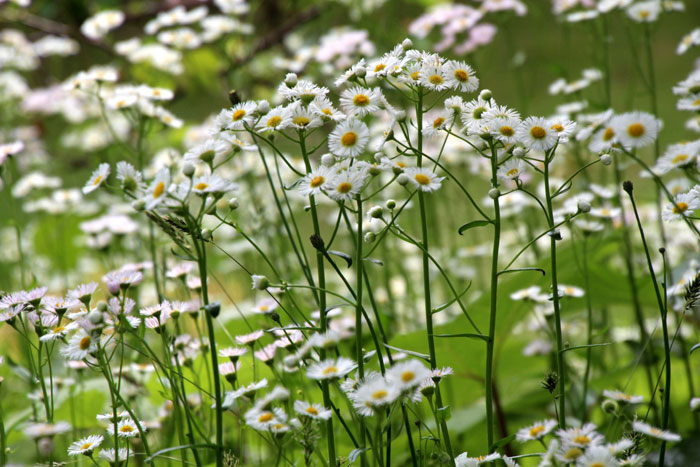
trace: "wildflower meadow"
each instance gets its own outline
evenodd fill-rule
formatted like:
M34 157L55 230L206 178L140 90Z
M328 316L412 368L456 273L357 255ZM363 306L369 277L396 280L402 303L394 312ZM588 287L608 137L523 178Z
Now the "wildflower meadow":
M335 0L0 0L0 466L371 466L700 467L700 2L692 0Z

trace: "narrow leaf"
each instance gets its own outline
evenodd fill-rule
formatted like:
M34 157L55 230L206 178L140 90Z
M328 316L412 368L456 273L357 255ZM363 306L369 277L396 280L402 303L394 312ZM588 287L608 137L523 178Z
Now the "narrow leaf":
M368 257L366 257L362 259L364 260L381 266L385 265L384 264L381 260L374 258Z
M459 333L457 334L434 334L434 337L447 338L459 338L457 337L474 338L481 339L487 342L488 342L489 337L485 335L473 333Z
M458 229L458 232L461 236L466 230L477 227L485 226L491 223L490 221L486 220L477 220L470 222L463 225Z
M430 360L430 356L428 355L417 352L412 351L403 349L389 345L389 344L384 343L384 346L392 350L414 356L425 360L429 362Z
M694 345L690 348L689 354L691 354L700 347L700 343L698 343Z
M530 268L523 268L509 269L503 270L498 272L498 275L510 273L515 272L534 271L541 272L544 277L546 274L545 270L544 270L540 268L532 267L528 267Z
M352 257L345 253L339 251L333 250L327 250L327 253L333 255L338 256L345 260L347 264L347 267L349 268L351 267L353 262Z
M494 443L491 447L489 451L493 452L505 446L511 442L516 438L516 434L510 434L512 435L502 438Z
M440 312L450 306L462 297L470 288L472 284L470 280L469 285L457 296L454 297L449 301L439 306L432 309L432 313L435 314Z
M577 350L586 348L599 347L603 346L612 345L612 343L598 343L600 344L582 345L565 348L560 352L563 353L572 350Z

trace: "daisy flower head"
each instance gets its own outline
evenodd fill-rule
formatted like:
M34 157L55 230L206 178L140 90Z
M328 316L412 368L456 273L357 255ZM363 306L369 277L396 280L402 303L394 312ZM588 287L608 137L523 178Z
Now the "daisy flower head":
M588 449L585 452L582 456L577 459L576 463L576 467L617 467L619 464L616 458L606 446L593 446Z
M551 125L550 130L554 131L558 136L560 142L567 142L572 135L576 129L576 123L572 121L562 117L557 117L550 119Z
M533 440L538 440L543 438L554 430L558 423L556 420L547 420L539 421L527 427L525 427L519 430L516 435L516 439L521 442L525 442Z
M210 138L205 141L191 148L184 154L184 160L189 162L196 163L198 162L211 163L218 157L220 157L231 151L231 146L225 141L219 138Z
M134 455L133 451L131 452L125 448L119 448L115 454L115 449L102 449L99 454L99 458L103 459L111 465L115 464L117 457L120 463L124 461L129 457L131 457Z
M313 196L318 195L332 177L335 172L330 168L322 165L314 169L302 179L299 185L299 192L304 196Z
M700 45L700 28L695 28L689 33L684 36L683 37L677 47L676 52L679 56L683 54L692 46Z
M378 374L369 377L352 392L347 396L353 401L353 405L360 415L366 416L370 416L374 415L375 411L382 409L394 402L400 396L400 390L395 384L391 384Z
M289 100L298 100L307 105L317 97L326 95L329 91L327 88L319 86L307 79L302 79L297 81L293 87L288 87L286 83L283 83L277 91L285 98Z
M441 111L434 115L430 118L426 118L422 130L422 134L427 137L431 137L435 136L439 134L440 130L444 129L451 124L455 114L448 113L445 111Z
M395 55L385 54L385 55L370 62L367 67L367 72L366 74L368 78L385 77L396 72L397 67L400 67L401 62Z
M529 117L522 122L517 131L517 138L523 145L529 149L533 149L541 151L547 151L553 147L557 141L557 133L551 129L552 125L547 119L540 117Z
M630 6L626 10L627 16L634 21L642 23L648 23L655 22L658 18L662 8L661 1L659 0L648 0L646 1L638 2Z
M688 110L692 112L697 112L700 108L700 94L693 94L695 95L688 96L678 100L678 104L675 106L679 110Z
M440 177L434 172L428 168L411 167L405 169L404 173L408 178L410 183L416 188L424 192L430 192L438 190L441 186L441 183L444 177Z
M221 195L238 189L238 185L215 175L207 175L202 177L197 178L192 181L192 191L197 194L201 195L208 194Z
M256 330L248 334L235 336L235 341L240 345L252 345L264 335L264 331L260 330Z
M671 442L677 442L681 440L681 436L675 433L657 428L645 423L638 421L633 421L633 431L638 432L650 437L664 441Z
M486 463L491 463L502 456L498 453L492 453L488 455L484 456L472 457L468 457L468 453L466 451L454 458L456 467L476 467Z
M484 114L484 124L491 135L506 145L515 143L518 138L516 133L518 128L520 125L520 121L518 118L510 117L503 117L490 118L490 111Z
M325 96L317 96L309 105L309 110L324 121L332 120L337 122L343 120L347 117L335 108L332 102Z
M331 133L328 138L329 151L340 158L356 157L361 154L369 141L369 131L366 125L358 119L351 118L339 123Z
M152 210L165 200L167 196L167 191L170 180L170 171L165 167L159 170L151 183L148 187L144 198L146 210Z
M444 72L446 84L453 89L462 92L473 92L477 90L479 85L479 80L476 76L472 68L464 62L450 60L445 63L444 68Z
M290 125L292 119L290 110L287 107L279 106L272 109L261 118L257 126L258 129L269 132L282 130Z
M116 428L118 437L127 438L131 438L135 437L139 435L139 425L144 432L146 429L143 422L135 423L131 418L127 418L119 421ZM114 436L114 424L110 424L107 428L107 432L112 436Z
M617 141L617 137L615 129L609 124L607 124L593 135L589 144L589 150L595 153L604 152L610 150Z
M291 126L299 130L306 130L319 127L323 125L323 121L317 116L306 106L299 102L297 102L291 106Z
M618 390L604 390L603 395L608 398L626 404L638 404L644 402L644 397L640 396L630 395Z
M20 152L24 149L25 145L22 141L16 141L4 144L0 144L0 167L8 157L16 154Z
M322 405L318 404L314 404L304 401L300 400L296 400L294 404L294 411L298 414L303 417L308 417L315 420L328 420L332 415L332 411L323 407Z
M98 167L92 174L82 189L83 194L87 194L95 190L105 183L110 173L110 165L107 163L101 163Z
M283 424L287 421L287 416L283 409L277 407L271 410L261 409L263 408L255 407L246 412L244 416L247 425L251 426L254 429L260 431L270 431L276 424Z
M377 112L383 103L383 97L379 88L369 89L358 86L342 91L340 99L340 105L342 109L346 114L360 117Z
M329 359L309 365L307 372L307 377L316 380L327 380L342 378L356 368L356 364L353 360L343 357L339 357L337 360Z
M388 383L396 386L401 391L407 391L415 388L425 380L431 377L431 372L419 360L414 359L402 362L393 365L386 373L386 379Z
M91 435L81 439L71 444L68 449L68 454L72 456L81 455L91 455L96 448L100 446L104 439L103 435Z
M252 101L237 103L233 108L223 111L216 120L221 124L221 128L232 130L239 130L244 129L246 125L250 125L254 121L255 117L254 113L257 109L257 104Z
M580 448L587 448L591 446L601 445L604 440L603 436L596 432L596 426L590 422L580 427L576 427L565 430L560 429L556 432L562 442L562 446L570 446Z
M335 175L329 180L326 188L328 196L337 201L348 201L353 199L356 195L360 193L366 182L368 177L368 173L365 169L357 167L352 167Z
M615 133L618 142L625 147L632 148L640 148L651 144L656 138L660 129L660 122L650 113L638 112L631 112L616 116L611 119L610 125Z
M700 200L694 190L687 193L682 193L676 196L672 205L666 207L662 215L662 219L665 221L679 220L683 218L683 217L692 216L694 211L700 208Z
M117 163L117 178L121 183L122 189L129 191L134 191L142 186L142 176L141 172L135 169L133 165L125 161L121 161Z
M490 103L480 98L467 102L464 107L461 117L462 123L466 126L469 131L473 133L479 133L482 131L483 121L483 116L491 107Z
M497 172L498 177L504 180L513 180L517 179L524 173L525 169L525 164L520 158L512 157L505 162L499 168Z
M97 342L85 329L79 329L68 341L68 345L61 349L61 354L69 360L84 360L91 354L97 350Z

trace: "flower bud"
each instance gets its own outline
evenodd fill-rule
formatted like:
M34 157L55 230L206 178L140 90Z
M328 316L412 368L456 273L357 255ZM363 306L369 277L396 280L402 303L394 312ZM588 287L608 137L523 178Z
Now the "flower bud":
M376 238L376 234L373 232L366 232L364 236L364 241L367 243L372 243L374 242Z
M397 110L394 114L394 116L397 122L403 122L406 118L406 112L402 110Z
M285 81L284 79L285 84L289 87L295 87L298 81L297 75L294 73L288 73L285 77Z
M377 152L374 154L374 158L375 162L381 162L385 155L383 152Z
M525 155L525 151L524 148L520 147L515 147L512 152L513 156L517 158L521 158Z
M332 166L335 162L335 159L333 155L329 153L325 154L321 157L321 162L323 166L328 167Z
M103 319L103 315L101 311L96 310L92 310L88 315L88 319L90 323L96 326L102 323Z
M228 202L228 207L232 210L236 210L239 206L239 201L236 199L238 198L231 198Z
M271 106L267 100L261 100L258 104L257 108L257 112L261 115L265 115L266 114L271 110Z
M252 288L256 290L262 291L266 289L269 285L269 281L265 276L261 275L253 275L251 276L252 282Z
M613 400L609 399L605 399L607 400L604 400L601 406L602 410L607 413L612 414L616 413L618 410L619 406L617 402Z
M220 312L220 303L218 302L214 302L207 304L204 308L207 313L214 318L218 317L218 316Z
M392 210L396 207L396 204L395 200L391 199L386 201L385 205L387 209Z
M405 186L409 181L409 179L407 175L403 173L402 173L397 177L397 181L400 185Z
M369 213L372 218L378 219L382 217L383 215L383 210L381 206L375 206L369 210Z
M144 200L140 199L138 199L132 202L132 207L137 211L141 211L145 210L145 208L146 204Z
M488 195L490 198L495 200L496 199L500 197L501 193L499 189L497 188L491 188L488 193Z
M691 411L696 412L700 412L700 398L695 397L690 400L690 407Z
M205 228L201 230L201 236L203 240L207 241L211 240L212 236L212 233L210 229Z
M479 97L479 98L485 101L487 101L491 100L493 96L491 91L488 89L484 89L480 92Z
M190 178L194 175L196 169L195 169L194 165L188 162L189 163L185 163L182 167L182 174L187 177Z
M600 162L604 163L602 164L604 165L608 165L612 164L612 156L609 154L601 154L600 157Z
M401 45L404 50L410 50L412 47L413 49L413 44L411 40L408 38L407 38L402 41Z
M97 310L98 310L101 312L105 312L108 310L107 303L104 301L99 301L96 306Z
M355 70L355 76L359 78L364 78L366 75L366 68L363 66L358 66Z
M583 200L579 200L577 204L578 211L582 213L587 213L591 210L591 206L589 202Z

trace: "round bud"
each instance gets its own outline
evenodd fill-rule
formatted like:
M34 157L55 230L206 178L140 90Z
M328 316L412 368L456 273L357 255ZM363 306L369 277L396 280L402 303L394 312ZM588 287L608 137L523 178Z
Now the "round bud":
M488 89L484 89L480 92L479 97L479 98L485 101L487 101L491 100L493 96L491 91Z
M403 173L402 173L397 177L397 181L400 185L405 186L409 181L409 179L407 175Z
M408 50L412 48L413 48L413 44L411 40L408 38L407 38L402 41L401 45L404 50Z
M203 240L208 241L212 238L212 233L210 229L205 228L201 230L201 236Z
M239 206L239 201L236 199L238 198L231 198L228 202L228 207L232 210L236 210Z
M98 310L101 312L106 312L108 308L107 305L108 304L104 301L99 301L96 306L97 310Z
M355 70L354 75L359 78L364 78L366 75L366 68L363 66L358 66Z
M277 323L280 323L280 315L276 312L273 311L270 315L271 320Z
M406 112L402 110L397 110L394 114L395 119L396 117L397 122L403 122L406 118Z
M132 207L137 211L141 211L145 210L146 205L145 201L141 199L138 199L133 202L132 203Z
M611 155L606 153L601 155L600 158L601 163L606 166L610 165L612 163L612 159Z
M577 204L578 210L579 212L583 213L587 213L591 210L591 206L589 202L583 200L579 200Z
M376 234L373 232L366 232L364 236L364 241L367 243L372 243L374 242L376 238Z
M372 218L379 219L383 216L383 210L381 206L375 206L369 210L369 213Z
M98 325L103 322L103 313L97 310L92 310L88 315L88 319L92 324L97 326Z
M251 275L253 289L262 291L266 289L269 285L269 281L265 276L261 275Z
M617 402L613 400L609 399L605 399L607 400L604 400L601 406L602 410L607 413L612 414L616 413L618 410L619 406Z
M369 167L369 171L368 171L371 176L376 176L380 174L381 173L381 169L377 166L376 165L372 165Z
M321 157L321 162L323 166L328 167L332 166L335 162L335 159L333 155L329 153L325 154Z
M220 312L220 303L218 302L214 302L207 304L205 307L205 311L214 318L218 317L218 316Z
M525 155L525 151L524 148L520 147L517 147L513 149L512 153L514 157L521 158Z
M294 87L297 84L298 80L297 75L294 73L288 73L285 77L284 81L286 85L290 87Z
M187 177L190 178L194 175L196 169L194 165L188 162L189 163L185 163L182 167L182 174Z
M53 453L54 449L54 445L53 438L47 436L40 438L37 442L37 447L39 452L42 456L47 457Z
M266 100L262 100L258 103L257 110L260 115L262 115L267 114L271 109L270 103Z
M385 205L387 209L392 210L396 207L396 204L395 200L391 199L386 201Z
M497 199L501 194L500 190L497 188L493 188L489 190L488 195L491 199Z

